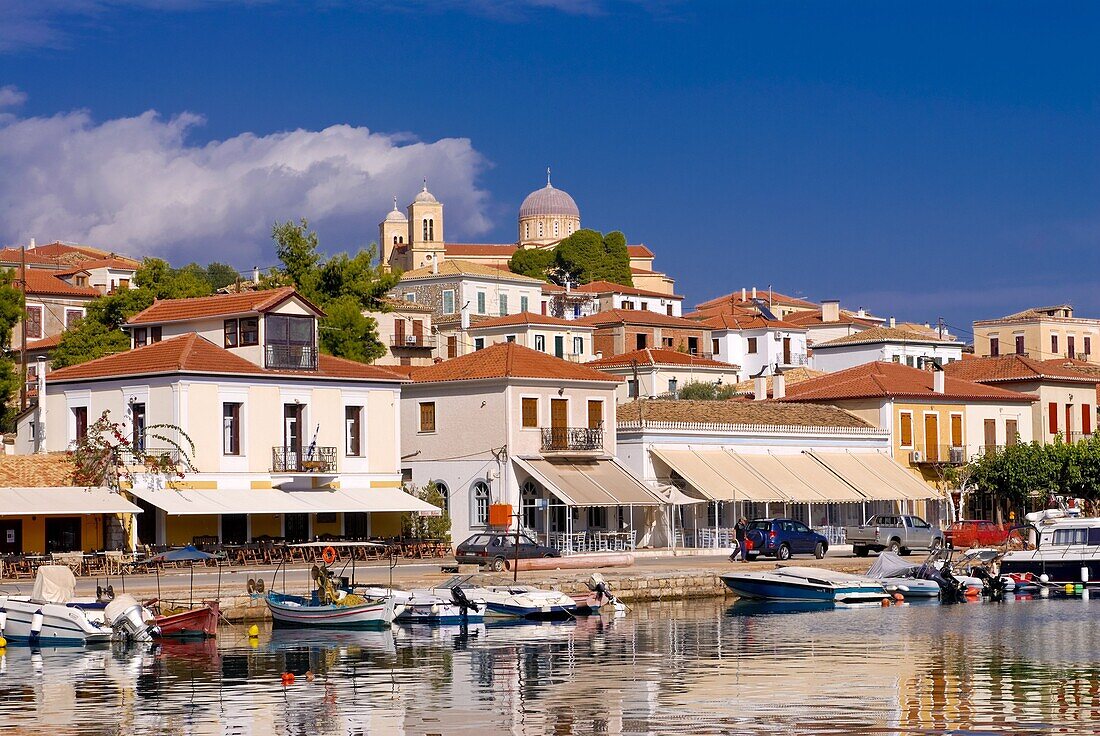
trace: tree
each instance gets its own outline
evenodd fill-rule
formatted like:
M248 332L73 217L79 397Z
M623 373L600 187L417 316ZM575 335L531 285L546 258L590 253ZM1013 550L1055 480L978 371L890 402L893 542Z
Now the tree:
M721 385L704 381L692 381L684 384L678 391L678 398L684 400L727 400L735 396L735 387L731 385Z
M14 271L0 272L0 346L10 346L14 328L22 317L23 311L23 293L13 285ZM0 425L5 429L11 428L17 408L13 399L19 393L21 380L15 361L7 353L0 353L0 408Z
M410 494L442 510L440 516L422 516L417 513L405 513L402 518L402 527L404 536L423 539L439 539L449 543L451 522L447 510L447 502L439 486L433 481L418 490L414 489Z
M554 250L554 265L559 273L556 277L560 280L566 279L582 284L603 280L627 286L633 285L625 236L616 230L605 235L591 229L580 229L558 243Z
M555 249L521 248L516 250L509 261L509 269L515 273L546 281L550 280L555 261Z
M214 261L204 267L194 262L174 271L178 274L187 274L207 283L212 291L216 291L235 282L238 277L238 271L230 265Z
M282 269L273 269L270 275L276 282L270 286L292 285L306 298L316 302L322 301L318 296L318 282L320 274L321 255L318 250L319 244L317 233L308 229L308 221L303 218L297 223L290 221L274 224L272 236L276 245L276 255L283 265Z
M320 325L319 340L321 349L329 354L363 363L369 363L385 355L387 349L378 337L376 320L363 314L363 309L359 301L353 296L346 295L325 303L324 307L327 316Z

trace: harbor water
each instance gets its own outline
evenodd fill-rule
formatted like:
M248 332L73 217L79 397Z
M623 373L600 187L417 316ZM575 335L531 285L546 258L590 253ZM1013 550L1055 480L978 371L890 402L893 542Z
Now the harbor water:
M972 733L993 734L1100 733L1100 637L1095 633L1100 601L1066 599L964 604L845 608L781 607L711 600L635 606L625 617L596 617L563 623L472 625L468 627L401 627L373 632L263 631L251 641L241 628L223 627L217 642L167 643L139 648L31 649L10 646L0 656L0 720L4 734L472 734L766 734L783 733L898 734Z

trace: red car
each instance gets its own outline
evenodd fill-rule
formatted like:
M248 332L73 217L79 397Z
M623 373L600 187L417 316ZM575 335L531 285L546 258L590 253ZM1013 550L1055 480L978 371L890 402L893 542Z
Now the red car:
M951 524L946 530L944 535L947 546L957 548L985 547L1003 544L1007 540L1008 531L992 522L984 520L963 520Z

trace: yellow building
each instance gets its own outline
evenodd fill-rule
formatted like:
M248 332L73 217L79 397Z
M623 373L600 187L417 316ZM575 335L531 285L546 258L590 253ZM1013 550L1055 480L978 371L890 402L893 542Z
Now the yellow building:
M974 349L978 356L997 356L1011 354L1021 354L1037 360L1067 358L1100 363L1100 356L1092 349L1100 335L1100 319L1074 317L1073 307L1067 303L1053 306L1035 307L997 319L974 321Z

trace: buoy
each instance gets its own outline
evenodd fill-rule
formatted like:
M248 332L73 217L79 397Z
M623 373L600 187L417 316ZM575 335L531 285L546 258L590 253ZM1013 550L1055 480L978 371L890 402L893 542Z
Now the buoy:
M889 598L883 598L881 602L882 607L887 607L891 605L891 599Z
M1049 581L1049 577L1046 573L1042 573L1039 577L1040 582L1044 583L1048 583Z
M1065 592L1068 594L1072 594L1074 591L1074 587L1072 583L1066 583L1064 587Z
M904 601L904 596L903 594L899 592L895 592L893 596L894 601L900 603Z
M255 638L259 636L259 629L257 625L252 625L248 630L248 638Z
M6 647L7 641L3 636L0 636L0 650L4 649Z
M337 560L337 553L334 547L328 546L323 549L322 558L326 565L331 565Z
M282 674L281 681L284 686L287 686L293 684L295 680L294 674L290 672L286 672Z

